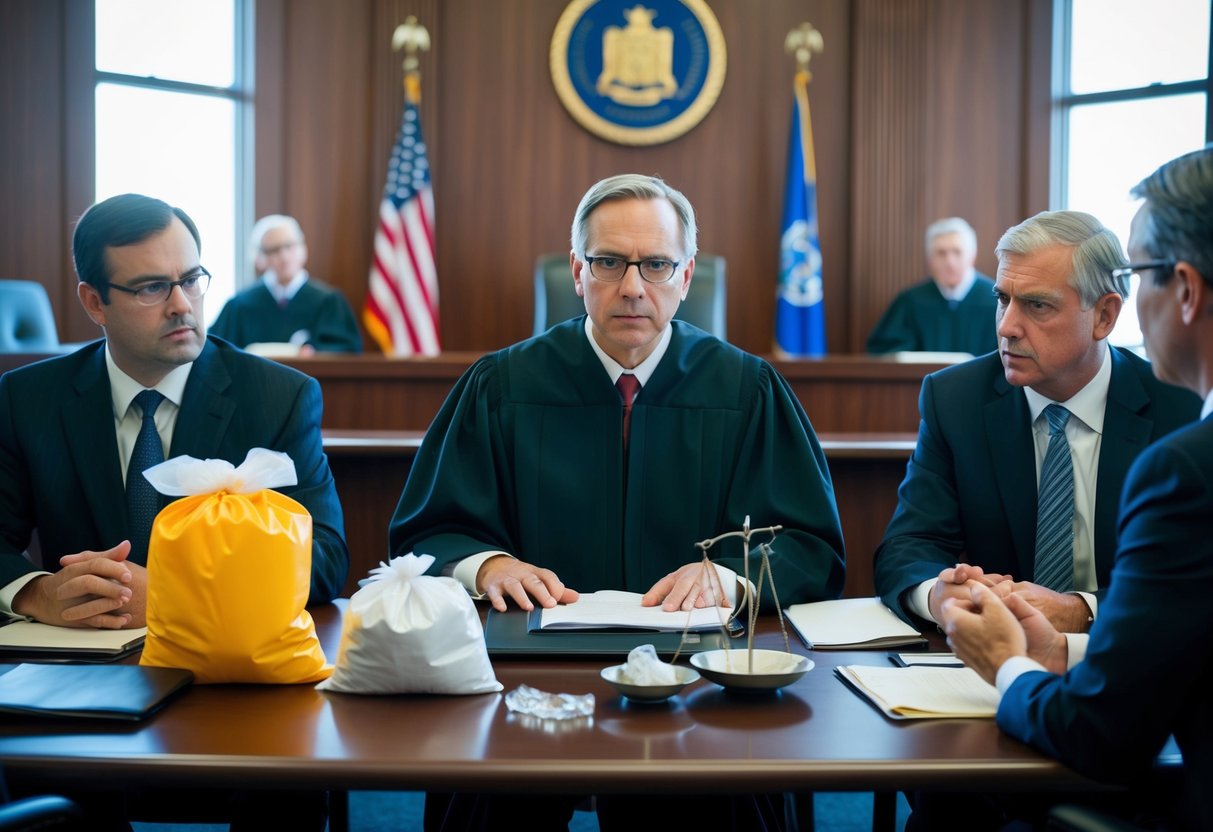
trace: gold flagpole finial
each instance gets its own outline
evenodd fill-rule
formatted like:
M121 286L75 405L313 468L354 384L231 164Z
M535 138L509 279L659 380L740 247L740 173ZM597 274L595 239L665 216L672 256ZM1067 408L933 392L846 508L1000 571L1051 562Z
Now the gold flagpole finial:
M789 54L794 54L800 71L808 72L810 60L814 53L819 54L823 52L824 44L821 33L807 21L788 32L785 41L785 51Z
M397 26L392 37L392 51L399 51L404 50L405 56L402 66L406 74L417 72L419 67L417 56L417 51L428 51L430 47L430 37L427 29L418 23L415 16L409 15L404 23Z

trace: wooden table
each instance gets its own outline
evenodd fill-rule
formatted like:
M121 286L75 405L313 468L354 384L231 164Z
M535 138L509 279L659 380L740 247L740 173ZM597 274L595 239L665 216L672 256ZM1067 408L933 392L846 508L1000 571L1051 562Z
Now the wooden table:
M194 686L147 722L135 725L0 719L0 764L56 782L139 783L150 786L305 787L334 789L465 790L562 793L853 790L859 791L922 788L1019 790L1091 789L1095 784L999 732L993 720L889 721L845 686L832 672L836 664L886 664L885 652L809 652L793 640L793 649L810 655L817 667L776 695L736 696L703 679L666 705L636 705L621 699L598 675L606 661L498 660L494 666L506 692L523 683L551 692L594 693L598 701L592 721L542 723L509 714L501 693L460 697L327 695L307 686ZM336 657L341 607L329 605L313 612L328 656ZM763 621L759 644L772 648L781 644L773 621Z

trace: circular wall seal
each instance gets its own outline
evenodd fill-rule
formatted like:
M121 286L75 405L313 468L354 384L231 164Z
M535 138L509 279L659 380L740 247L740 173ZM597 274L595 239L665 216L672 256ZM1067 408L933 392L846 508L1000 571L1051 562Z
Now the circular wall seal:
M715 103L725 80L726 48L718 21L703 0L573 0L561 15L552 38L550 61L553 84L562 103L577 122L599 137L622 144L649 145L669 141L689 131L705 117Z

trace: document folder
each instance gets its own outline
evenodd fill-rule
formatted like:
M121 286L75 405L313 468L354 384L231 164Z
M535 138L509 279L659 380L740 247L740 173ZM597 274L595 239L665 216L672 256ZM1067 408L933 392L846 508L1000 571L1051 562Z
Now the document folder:
M531 612L512 608L504 614L490 608L485 623L485 639L489 654L496 657L548 655L557 656L596 656L625 657L634 648L643 644L653 644L658 655L669 658L679 650L682 633L632 629L620 630L539 630L538 622L539 608ZM730 637L719 631L688 633L680 654L689 655L698 652L725 648ZM744 635L744 629L737 625L732 637ZM533 615L536 619L533 625L530 620Z
M131 665L65 665L18 664L0 675L0 714L7 713L67 718L111 719L135 721L148 717L193 681L193 674L189 670Z

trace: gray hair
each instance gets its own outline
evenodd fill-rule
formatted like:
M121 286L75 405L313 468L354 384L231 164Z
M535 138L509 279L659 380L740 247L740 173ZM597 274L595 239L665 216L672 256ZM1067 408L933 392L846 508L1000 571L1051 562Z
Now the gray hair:
M697 229L693 207L685 196L657 177L637 174L622 174L601 180L592 186L582 198L575 213L571 231L571 242L573 250L578 257L585 256L588 240L589 215L603 202L622 199L666 199L672 205L681 225L683 241L683 258L693 258L697 251Z
M1028 255L1052 245L1072 246L1072 270L1068 283L1077 291L1084 308L1091 308L1102 296L1114 292L1125 298L1128 293L1128 279L1124 276L1113 278L1111 271L1127 265L1118 237L1091 214L1075 211L1046 211L1038 214L1007 230L998 242L995 252L1001 262L1004 254Z
M255 224L250 235L250 246L254 255L260 251L262 238L271 230L282 227L291 229L299 242L304 242L304 234L299 224L293 217L279 214L272 214L261 218Z
M1130 195L1145 200L1143 247L1152 258L1189 262L1200 272L1206 282L1213 286L1213 144L1167 162L1133 188ZM1152 272L1157 283L1165 283L1174 272L1155 268Z
M924 246L927 254L930 254L932 242L936 237L953 233L960 234L967 244L967 251L975 253L977 246L977 240L975 231L967 221L959 217L949 217L935 221L927 227L924 237Z

